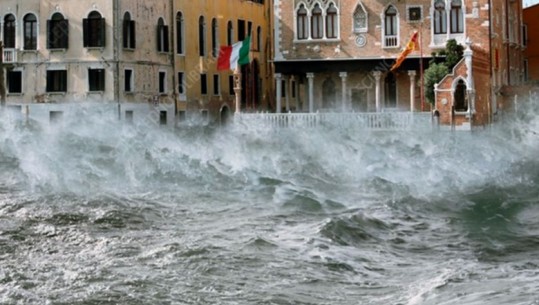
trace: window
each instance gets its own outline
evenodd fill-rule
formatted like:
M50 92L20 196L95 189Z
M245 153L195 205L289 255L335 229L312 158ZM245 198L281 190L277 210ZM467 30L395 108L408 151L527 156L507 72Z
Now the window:
M408 22L413 23L421 22L422 18L422 7L420 6L408 6L407 9L407 16Z
M157 28L157 51L160 52L169 52L169 45L168 32L169 34L168 26L165 25L164 22L163 18L159 18Z
M322 10L319 5L317 3L312 11L311 22L311 30L312 38L315 39L319 39L323 38L323 25L322 14Z
M33 14L28 14L23 17L24 24L24 50L37 50L37 19L35 15Z
M257 28L257 40L256 47L258 51L261 51L262 47L262 39L261 28L259 25Z
M133 70L129 69L125 69L124 72L124 91L127 92L133 92Z
M338 28L337 10L335 7L333 3L332 2L327 10L326 19L326 34L327 38L337 38Z
M385 47L394 47L398 46L398 28L397 11L394 6L390 5L386 10L384 14L384 37L385 35L384 44Z
M238 41L242 41L245 39L246 27L245 27L246 25L245 20L238 19L238 31L237 33Z
M133 123L133 114L134 114L133 110L126 110L125 113L125 118L126 122L130 124Z
M201 88L201 93L202 95L206 95L208 93L207 84L207 75L205 74L201 74L200 82Z
M106 28L105 19L101 17L101 14L95 11L94 11L89 14L87 19L83 19L83 46L88 48L97 47L105 47L106 35Z
M104 69L89 69L88 71L89 87L89 91L92 92L101 92L105 91L105 73Z
M49 92L67 92L67 71L65 70L51 70L47 71L47 78L46 91Z
M184 72L178 72L178 92L180 95L184 95L185 93L184 76Z
M450 23L450 27L451 33L463 33L464 31L463 26L463 17L462 4L461 0L452 0L451 2Z
M216 95L220 95L220 87L219 76L218 74L214 74L213 77L213 94Z
M136 45L135 25L135 21L131 20L131 16L127 11L124 15L123 26L123 48L126 49L135 49Z
M159 114L160 114L159 119L160 126L161 125L167 125L167 111L161 110Z
M7 76L7 88L9 93L22 93L22 72L20 71L8 71Z
M176 16L176 50L177 54L184 54L184 25L183 14L179 11Z
M205 43L206 45L205 36L206 36L205 33L206 32L205 25L205 21L203 16L200 16L199 21L199 56L205 56L206 54Z
M166 72L162 71L160 71L159 74L159 93L161 94L165 94L166 92Z
M297 12L297 39L300 40L307 39L308 37L308 24L307 11L304 5L302 4Z
M468 109L466 94L466 86L463 80L462 79L458 80L458 81L454 91L454 110L457 111L467 111Z
M48 40L47 45L48 49L68 49L69 25L68 20L64 19L63 15L59 13L55 13L50 20L47 21L47 26Z
M212 56L216 58L218 55L219 51L218 46L219 48L218 35L218 26L217 19L213 18L215 19L212 19L212 38L211 36L212 42Z
M233 75L229 75L229 95L235 95L234 86L234 77Z
M4 18L4 48L15 48L16 44L16 20L14 15L10 14Z
M445 8L445 4L444 0L437 0L434 5L434 14L433 18L434 28L434 34L446 34L447 32L447 18Z
M233 41L233 26L232 21L229 21L227 27L227 45L232 45Z
M358 33L361 32L367 32L368 25L367 18L367 13L365 9L361 3L359 3L354 12L354 19L353 24L354 28L354 32Z
M527 47L528 37L527 25L525 24L523 24L522 27L522 45L525 47Z

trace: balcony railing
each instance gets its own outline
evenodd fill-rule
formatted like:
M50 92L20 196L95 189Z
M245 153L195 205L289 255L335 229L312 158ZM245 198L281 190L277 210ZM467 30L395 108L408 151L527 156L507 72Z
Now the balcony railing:
M291 127L300 127L335 126L335 127L344 126L355 127L359 129L374 130L396 130L413 129L417 128L422 129L431 125L431 112L369 112L367 113L245 113L235 114L235 121L249 126L290 128Z
M397 47L398 45L398 36L396 35L386 35L384 38L384 47Z
M3 62L6 63L13 63L17 62L17 54L16 49L4 49L3 52Z

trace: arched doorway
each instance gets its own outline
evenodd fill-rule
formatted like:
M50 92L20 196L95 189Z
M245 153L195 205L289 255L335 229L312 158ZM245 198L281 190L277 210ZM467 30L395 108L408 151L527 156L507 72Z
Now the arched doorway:
M453 100L454 110L456 111L463 112L468 111L468 101L466 91L467 88L465 83L463 79L459 79L455 87L453 96Z
M334 109L336 105L336 87L335 83L332 79L328 77L329 78L325 79L322 85L322 108L327 109Z
M396 79L394 73L389 72L385 78L385 86L384 91L385 95L385 107L388 108L396 108L397 106L397 90Z

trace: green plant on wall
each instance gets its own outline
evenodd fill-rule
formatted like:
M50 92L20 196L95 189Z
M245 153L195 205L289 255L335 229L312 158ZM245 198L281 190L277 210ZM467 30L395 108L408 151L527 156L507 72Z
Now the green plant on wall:
M445 49L437 53L433 53L433 59L429 63L429 67L424 72L424 83L425 97L428 102L432 104L435 102L434 85L440 82L453 68L462 58L464 49L462 45L458 44L453 38L447 41ZM441 62L437 63L439 57L443 57L445 59Z

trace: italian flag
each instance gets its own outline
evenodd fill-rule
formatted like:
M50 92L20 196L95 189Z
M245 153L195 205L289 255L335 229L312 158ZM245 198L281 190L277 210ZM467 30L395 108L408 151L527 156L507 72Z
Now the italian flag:
M220 70L225 70L229 69L234 71L238 65L249 64L250 37L249 35L245 40L234 43L232 46L221 46L218 58L217 69Z

